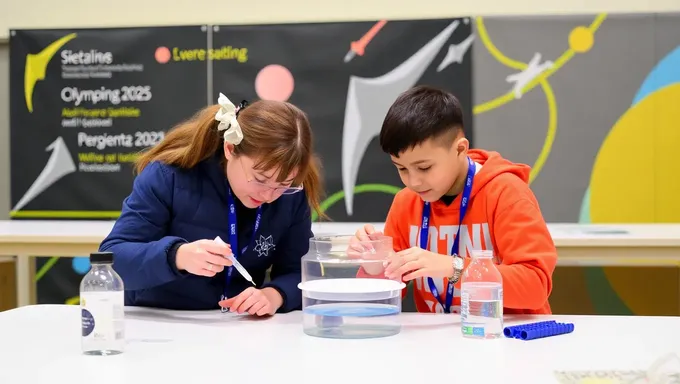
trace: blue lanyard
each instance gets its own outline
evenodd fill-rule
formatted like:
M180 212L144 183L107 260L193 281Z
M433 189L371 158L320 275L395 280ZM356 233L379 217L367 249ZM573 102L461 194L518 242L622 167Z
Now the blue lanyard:
M258 207L251 240L239 252L238 243L237 220L235 203L232 194L231 189L227 186L229 211L228 218L230 227L229 240L229 244L233 253L234 258L238 258L239 254L245 253L249 246L253 241L260 224L262 213L262 206ZM225 281L224 292L222 296L222 300L227 299L227 294L226 290L229 285L232 275L234 266L229 267L225 276Z
M469 168L468 169L466 182L461 200L459 222L457 233L453 243L451 254L453 256L457 255L459 248L459 242L460 230L468 205L472 189L472 185L475 172L475 163L468 157ZM443 303L438 290L432 278L428 277L428 284L431 292L444 309L445 313L450 313L452 303L454 294L454 283L450 280L448 284L445 304ZM421 230L420 237L420 248L427 249L429 234L429 230L430 212L431 208L429 202L425 202L423 209Z

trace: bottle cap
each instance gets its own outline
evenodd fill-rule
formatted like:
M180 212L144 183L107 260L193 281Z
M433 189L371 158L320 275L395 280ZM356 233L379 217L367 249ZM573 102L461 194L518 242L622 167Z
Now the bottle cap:
M95 252L90 254L90 263L93 264L112 264L113 262L113 253L111 252Z

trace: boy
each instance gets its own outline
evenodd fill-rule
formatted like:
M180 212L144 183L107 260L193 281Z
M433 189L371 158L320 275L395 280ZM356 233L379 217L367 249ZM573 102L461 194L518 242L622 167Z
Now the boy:
M390 108L384 120L380 135L380 144L384 152L389 153L405 187L395 197L385 222L385 235L393 237L395 252L383 268L375 269L366 268L359 272L366 277L378 275L407 282L415 279L415 299L418 312L445 312L458 313L460 309L460 277L465 266L469 264L471 251L477 249L493 250L495 261L503 279L504 299L504 314L551 314L548 298L552 288L552 276L557 258L557 252L535 197L528 184L530 166L509 162L495 152L467 148L469 143L465 136L461 106L456 97L445 91L419 85L401 94ZM369 224L357 230L354 244L381 235ZM450 282L454 295L448 294Z

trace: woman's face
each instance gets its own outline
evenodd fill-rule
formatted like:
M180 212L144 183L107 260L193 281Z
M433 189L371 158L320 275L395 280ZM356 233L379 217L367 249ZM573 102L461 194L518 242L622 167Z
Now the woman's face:
M261 171L254 168L256 161L245 155L233 155L233 145L227 144L225 147L225 157L227 161L226 169L227 177L233 193L241 201L243 205L249 208L256 208L265 203L270 203L274 201L283 194L290 191L291 185L296 176L297 170L290 174L288 180L280 183L276 182L279 171Z

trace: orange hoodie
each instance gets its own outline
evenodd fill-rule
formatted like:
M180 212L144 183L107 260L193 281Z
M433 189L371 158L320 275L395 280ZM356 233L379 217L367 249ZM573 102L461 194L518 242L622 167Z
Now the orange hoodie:
M548 300L552 287L552 275L557 259L556 249L535 197L528 185L530 167L522 164L514 164L497 153L474 149L469 151L470 158L476 163L477 172L474 178L470 201L461 229L458 254L465 258L465 266L470 262L470 252L477 249L492 250L503 280L504 314L551 314ZM417 194L408 189L403 189L395 197L386 220L384 233L393 238L395 252L419 245L419 235L422 218L423 202ZM458 225L461 195L458 195L449 206L440 201L432 202L429 235L430 251L450 255ZM416 305L418 312L444 312L441 304L434 297L425 278L419 278L414 281ZM460 280L455 286L452 312L457 313L460 308ZM448 280L434 278L435 283L444 302ZM368 277L362 270L361 275Z

